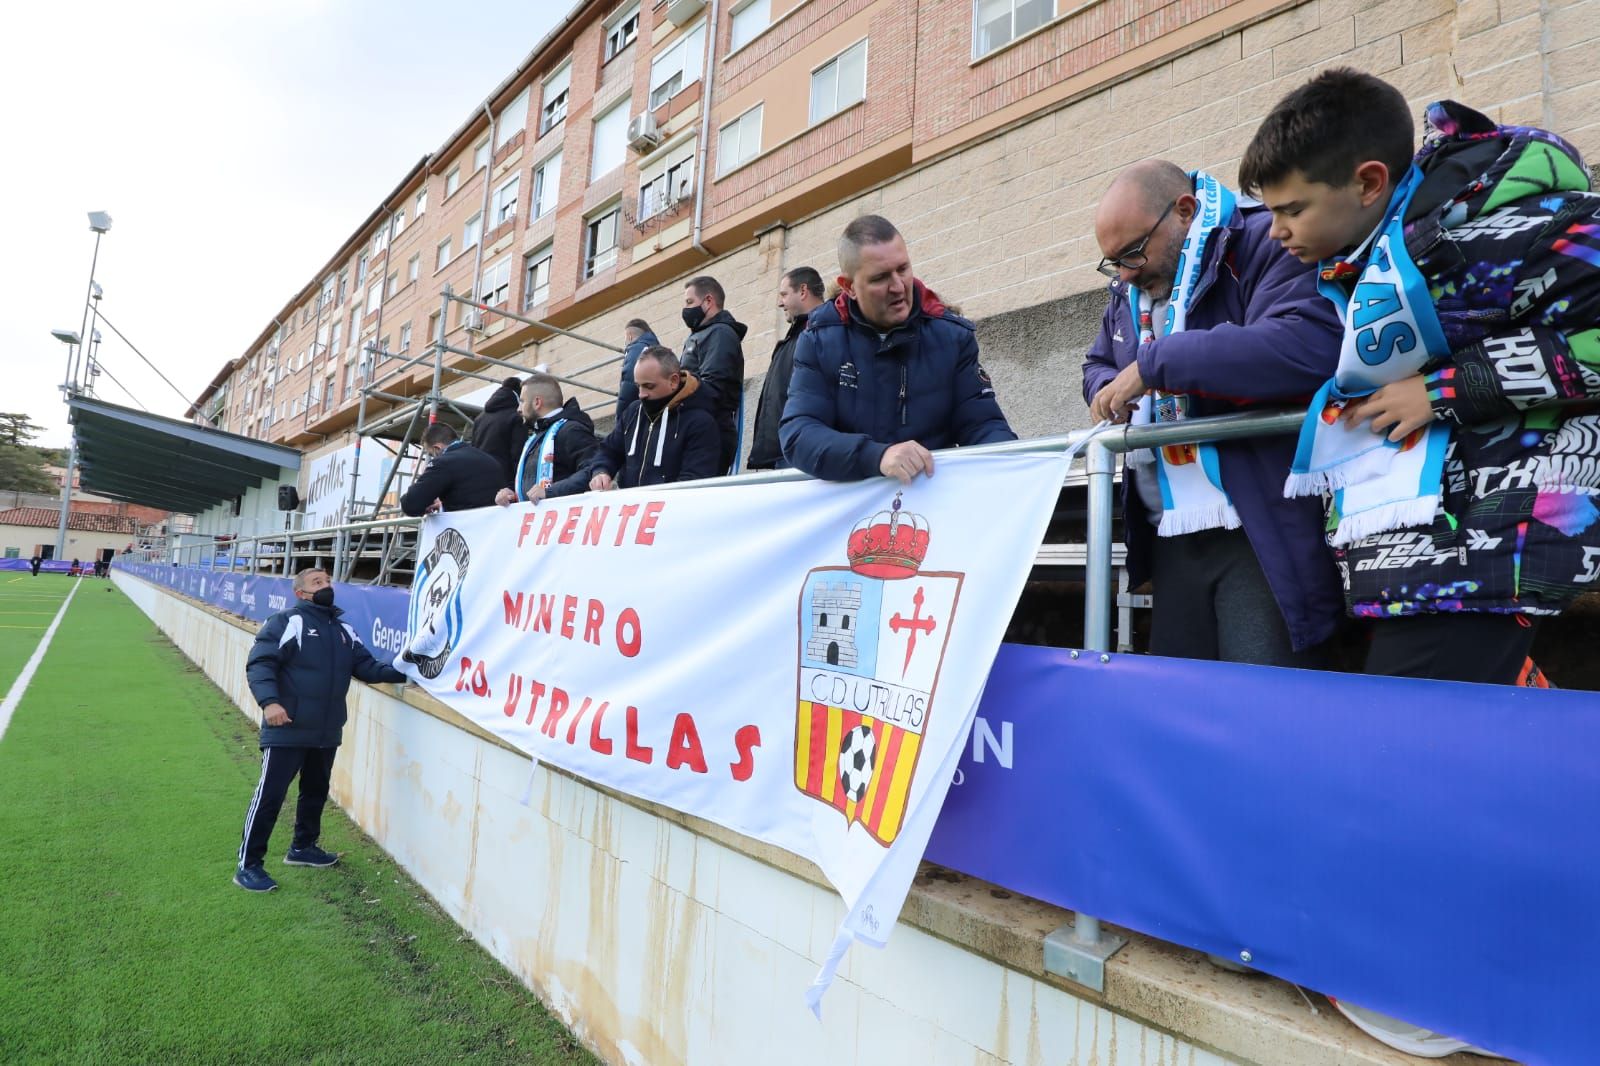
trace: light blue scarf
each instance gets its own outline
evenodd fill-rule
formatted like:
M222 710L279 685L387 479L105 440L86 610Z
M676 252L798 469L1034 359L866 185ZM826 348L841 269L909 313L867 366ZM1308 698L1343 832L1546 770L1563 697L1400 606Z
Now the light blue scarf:
M1214 528L1238 529L1242 522L1222 485L1218 455L1214 444L1177 445L1131 453L1128 461L1137 466L1159 459L1157 469L1163 508L1157 532L1161 536L1176 536ZM1211 175L1199 170L1190 173L1199 205L1182 247L1166 314L1163 336L1182 332L1203 269L1205 252L1212 235L1231 220L1239 201L1235 194ZM1143 397L1131 420L1134 425L1182 421L1189 417L1187 395L1153 392ZM1152 303L1148 294L1129 286L1128 303L1140 349L1155 338Z
M556 436L567 420L563 418L558 420L539 437L530 436L525 444L518 462L514 479L513 489L520 500L527 501L527 496L523 488L523 476L529 456L537 447L536 484L546 486L553 480Z
M1334 526L1329 542L1338 547L1377 533L1431 523L1439 502L1444 460L1450 437L1449 425L1436 420L1398 444L1373 431L1370 424L1351 425L1336 418L1349 400L1371 394L1377 388L1418 374L1425 364L1450 354L1425 278L1410 258L1404 239L1404 214L1423 176L1414 165L1395 193L1383 221L1346 262L1356 262L1371 241L1371 252L1350 295L1330 280L1319 281L1319 291L1332 302L1346 325L1336 375L1316 394L1302 429L1284 495L1292 497L1332 492ZM1333 264L1323 263L1318 272L1325 279L1331 277Z

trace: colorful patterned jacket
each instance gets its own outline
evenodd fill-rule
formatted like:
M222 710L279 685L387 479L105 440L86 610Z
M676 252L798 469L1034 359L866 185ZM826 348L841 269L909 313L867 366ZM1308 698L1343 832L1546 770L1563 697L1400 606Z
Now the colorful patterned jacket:
M1453 425L1440 506L1432 525L1374 535L1335 553L1353 615L1371 617L1459 611L1556 614L1600 577L1600 349L1600 195L1591 194L1587 168L1575 149L1550 132L1524 127L1502 127L1463 105L1448 100L1429 107L1423 148L1415 161L1425 176L1406 217L1406 245L1430 287L1453 357L1425 373L1435 416Z

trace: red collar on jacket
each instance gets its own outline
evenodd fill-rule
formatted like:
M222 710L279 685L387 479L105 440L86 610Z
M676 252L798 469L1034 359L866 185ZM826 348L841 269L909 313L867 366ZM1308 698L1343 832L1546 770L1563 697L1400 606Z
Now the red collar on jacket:
M913 282L913 310L930 317L942 317L948 308L936 293L914 277ZM851 299L846 292L841 291L833 303L842 323L848 325L851 321ZM873 325L862 320L864 325Z

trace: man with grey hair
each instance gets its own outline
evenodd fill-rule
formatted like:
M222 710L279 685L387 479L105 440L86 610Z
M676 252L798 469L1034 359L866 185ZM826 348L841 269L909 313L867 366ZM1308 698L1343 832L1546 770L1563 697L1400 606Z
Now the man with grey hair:
M839 297L811 313L796 345L794 370L780 428L783 456L794 466L814 476L832 480L852 480L882 475L908 483L919 474L933 476L933 450L1015 440L980 361L974 324L950 310L938 296L914 276L904 237L885 217L866 214L845 228L839 243Z
M720 473L721 438L712 397L695 376L682 368L674 352L659 345L642 351L633 370L639 397L598 446L587 468L551 485L546 494L552 497L585 491L603 491L714 477Z
M318 847L323 810L347 712L345 699L352 677L371 683L405 684L407 676L372 656L334 602L334 589L327 573L317 567L298 571L293 582L295 605L270 617L259 630L246 662L248 689L263 711L259 742L263 754L261 774L245 820L234 883L251 892L269 892L278 886L262 867L269 840L290 785L297 775L300 781L292 844L283 861L289 865L323 868L336 864L339 856Z

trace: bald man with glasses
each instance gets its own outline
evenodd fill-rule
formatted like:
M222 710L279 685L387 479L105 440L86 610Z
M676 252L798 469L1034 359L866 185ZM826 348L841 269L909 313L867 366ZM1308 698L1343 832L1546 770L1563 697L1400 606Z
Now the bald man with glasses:
M1269 238L1270 212L1204 172L1186 172L1168 161L1150 160L1131 166L1114 180L1095 211L1095 236L1103 256L1097 268L1112 280L1102 327L1084 361L1084 398L1093 421L1159 423L1308 401L1336 367L1341 330L1331 304L1317 293L1315 274ZM1320 647L1333 633L1343 614L1340 580L1323 538L1320 501L1282 496L1296 442L1289 435L1135 452L1124 461L1123 496L1130 580L1152 580L1155 593L1151 651L1160 655L1288 666L1320 666Z

